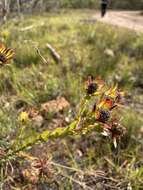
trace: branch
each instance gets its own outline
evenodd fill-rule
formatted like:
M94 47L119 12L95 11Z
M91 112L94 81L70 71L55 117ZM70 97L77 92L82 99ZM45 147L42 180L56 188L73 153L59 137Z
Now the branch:
M49 50L51 54L51 55L57 64L61 62L61 57L51 45L47 43L46 46Z
M92 125L85 128L84 127L79 130L77 127L79 121L77 120L76 120L69 125L69 126L64 128L60 127L55 129L56 130L51 131L47 130L43 132L42 133L37 135L37 136L32 138L32 137L26 140L24 144L19 148L15 150L14 150L8 154L4 156L0 162L0 164L4 162L5 162L13 157L13 156L22 151L25 150L33 145L38 143L38 144L49 141L50 140L66 137L64 136L72 136L84 134L88 133L92 131L97 127L98 129L97 125Z

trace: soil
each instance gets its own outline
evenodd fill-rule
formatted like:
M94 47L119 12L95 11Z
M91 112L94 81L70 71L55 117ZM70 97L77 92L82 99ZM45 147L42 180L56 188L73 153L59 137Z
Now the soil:
M121 27L127 28L135 31L136 32L143 32L143 16L140 11L108 11L106 15L104 16L106 17L101 18L100 14L98 13L94 14L92 19L95 19L101 22L107 23L110 24Z

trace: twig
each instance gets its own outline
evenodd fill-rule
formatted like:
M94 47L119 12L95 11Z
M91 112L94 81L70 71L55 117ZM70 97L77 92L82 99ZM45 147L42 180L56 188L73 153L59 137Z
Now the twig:
M94 175L95 178L95 176L98 177L103 177L105 180L106 178L105 175L104 177L105 173L101 171L95 171L94 173L87 171L85 171L71 167L63 165L58 163L52 162L50 162L51 165L65 169L77 172L82 174L83 175Z
M23 28L21 28L18 30L22 32L33 29L34 28L43 26L45 23L43 22L41 23L39 23L35 25L34 24L32 25L27 26Z
M60 63L61 61L61 57L52 46L48 43L47 42L46 46L49 50L52 56L56 63Z
M105 187L106 187L110 189L114 189L117 190L117 187L111 185L105 184L104 183Z
M82 189L89 190L94 190L92 188L88 186L83 182L77 180L70 176L63 174L61 174L62 176L67 178L77 184L81 186L82 187L84 188Z

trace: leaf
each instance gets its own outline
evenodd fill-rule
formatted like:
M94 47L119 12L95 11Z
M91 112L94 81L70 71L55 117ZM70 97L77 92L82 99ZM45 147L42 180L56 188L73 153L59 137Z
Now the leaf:
M65 128L60 127L58 128L56 128L52 133L51 131L50 138L57 138L63 135L64 129Z
M48 140L50 132L46 130L46 131L43 132L40 136L42 140L46 142Z
M70 124L68 128L70 128L70 130L74 130L76 128L78 121L76 120L74 121Z

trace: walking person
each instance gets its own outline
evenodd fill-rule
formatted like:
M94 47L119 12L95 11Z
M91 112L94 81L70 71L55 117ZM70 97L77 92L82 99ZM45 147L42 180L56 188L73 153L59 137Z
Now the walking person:
M101 0L101 17L104 17L105 16L108 4L109 1L107 0Z

